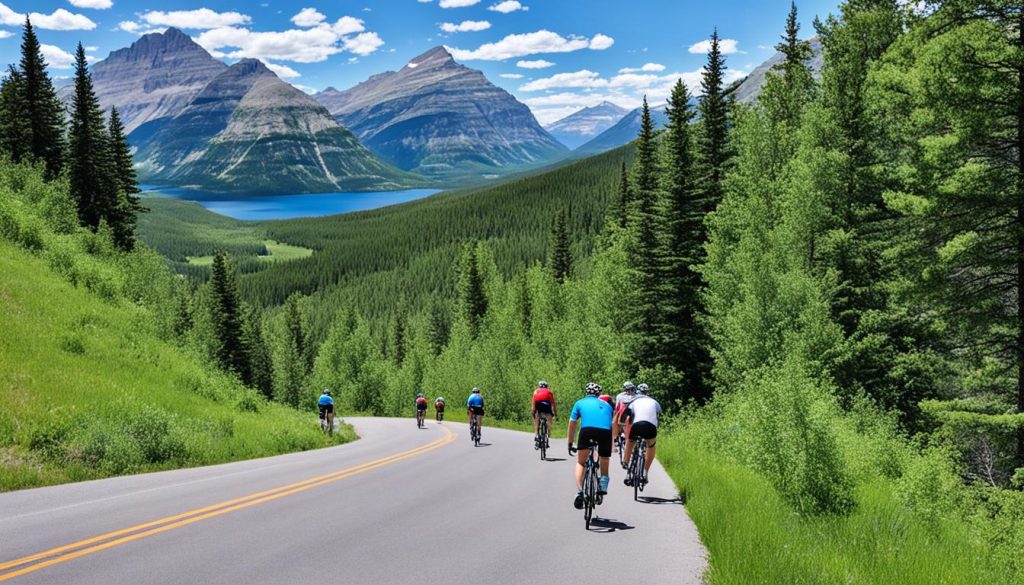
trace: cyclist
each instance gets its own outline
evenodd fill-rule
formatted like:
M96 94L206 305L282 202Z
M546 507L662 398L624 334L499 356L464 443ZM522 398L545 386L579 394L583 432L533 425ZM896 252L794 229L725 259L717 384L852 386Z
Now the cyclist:
M474 387L467 401L467 413L468 417L467 422L471 423L473 418L476 418L478 433L482 430L482 419L484 415L484 401L479 388Z
M636 397L636 387L632 381L626 381L623 385L623 391L618 394L615 400L612 435L614 440L619 437L624 421L626 408ZM627 427L625 433L628 437L629 431Z
M583 500L582 483L584 475L584 465L590 454L589 441L596 440L600 464L599 495L606 495L609 484L608 470L611 451L612 406L598 398L601 392L600 386L592 382L586 386L586 396L575 403L570 414L568 428L568 444L570 456L574 451L573 445L577 424L580 426L577 465L575 469L576 484L578 490L574 503L575 509L583 509Z
M443 418L445 406L444 398L439 396L435 399L435 403L436 419L440 422Z
M424 419L427 408L427 400L422 393L417 393L415 401L417 420L419 422L421 415Z
M532 409L531 413L534 419L535 437L535 450L540 448L541 437L539 437L539 424L540 416L546 417L547 421L547 436L543 438L545 440L549 439L551 430L552 418L557 415L557 408L553 394L549 387L547 382L542 380L538 382L538 388L534 391L532 401Z
M658 424L658 415L662 413L662 407L650 394L648 384L640 384L638 388L639 394L626 408L626 417L632 421L631 428L627 438L626 453L632 454L633 442L637 440L645 440L647 444L647 454L642 477L637 479L643 483L647 483L647 474L654 459Z
M318 400L319 419L322 421L326 418L329 425L333 428L334 410L334 402L330 390L325 388Z

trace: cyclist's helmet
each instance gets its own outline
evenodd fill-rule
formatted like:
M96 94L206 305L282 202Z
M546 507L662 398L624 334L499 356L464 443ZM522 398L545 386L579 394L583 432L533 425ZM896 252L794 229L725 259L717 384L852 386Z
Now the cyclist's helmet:
M623 385L623 390L629 393L633 393L635 391L635 387L632 381L626 381Z
M322 394L325 395L329 396L331 395L331 391L330 390L325 388L325 389L322 390Z
M639 393L643 395L648 395L649 393L649 388L647 384L643 383L641 383L638 387Z
M421 398L425 396L421 393L417 393L416 397L419 398Z
M435 400L438 402L444 402L444 398L443 397L439 397Z
M542 380L538 382L538 387L543 388L548 388L548 384L547 382Z
M474 394L478 394L481 392L479 388L478 387L474 387L472 390L473 395Z
M586 394L589 395L596 396L600 394L600 387L596 383L590 382L592 383L588 383L585 389Z

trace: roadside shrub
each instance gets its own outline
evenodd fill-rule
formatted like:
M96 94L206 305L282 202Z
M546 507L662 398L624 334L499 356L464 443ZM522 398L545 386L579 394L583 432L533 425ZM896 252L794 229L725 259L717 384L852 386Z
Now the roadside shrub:
M247 390L241 392L238 397L235 404L237 409L244 412L258 413L260 411L262 404L262 400L256 392Z
M968 490L964 485L953 464L953 453L946 448L934 447L926 450L917 457L910 460L903 475L896 483L896 492L903 504L915 512L936 535L941 520L947 517L960 515L960 511L969 503Z

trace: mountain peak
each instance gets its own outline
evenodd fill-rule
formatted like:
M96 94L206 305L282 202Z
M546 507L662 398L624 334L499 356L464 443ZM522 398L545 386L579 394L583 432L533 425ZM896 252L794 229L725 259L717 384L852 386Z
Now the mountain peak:
M422 67L431 68L436 67L440 67L455 63L454 58L444 46L437 46L420 55L409 62L406 67L412 69Z
M255 74L260 75L273 73L262 61L252 58L244 58L229 67L229 70L236 72L239 75L246 75Z

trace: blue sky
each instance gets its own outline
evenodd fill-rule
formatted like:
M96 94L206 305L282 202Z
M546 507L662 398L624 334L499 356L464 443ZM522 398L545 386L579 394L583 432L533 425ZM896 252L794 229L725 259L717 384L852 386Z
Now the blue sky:
M70 76L70 55L80 40L93 60L103 59L110 51L127 46L144 33L176 25L217 56L230 63L242 57L258 57L288 81L307 92L333 86L343 90L381 71L398 69L432 46L447 45L460 62L483 71L491 81L506 89L530 106L543 124L605 99L633 108L646 93L654 104L663 101L672 83L680 76L695 89L704 60L702 43L717 25L733 75L739 77L772 55L789 7L789 0L357 0L301 0L297 3L275 0L0 0L0 57L5 64L17 60L21 21L31 12L54 77ZM804 0L798 3L802 36L813 35L812 18L835 11L839 0Z

